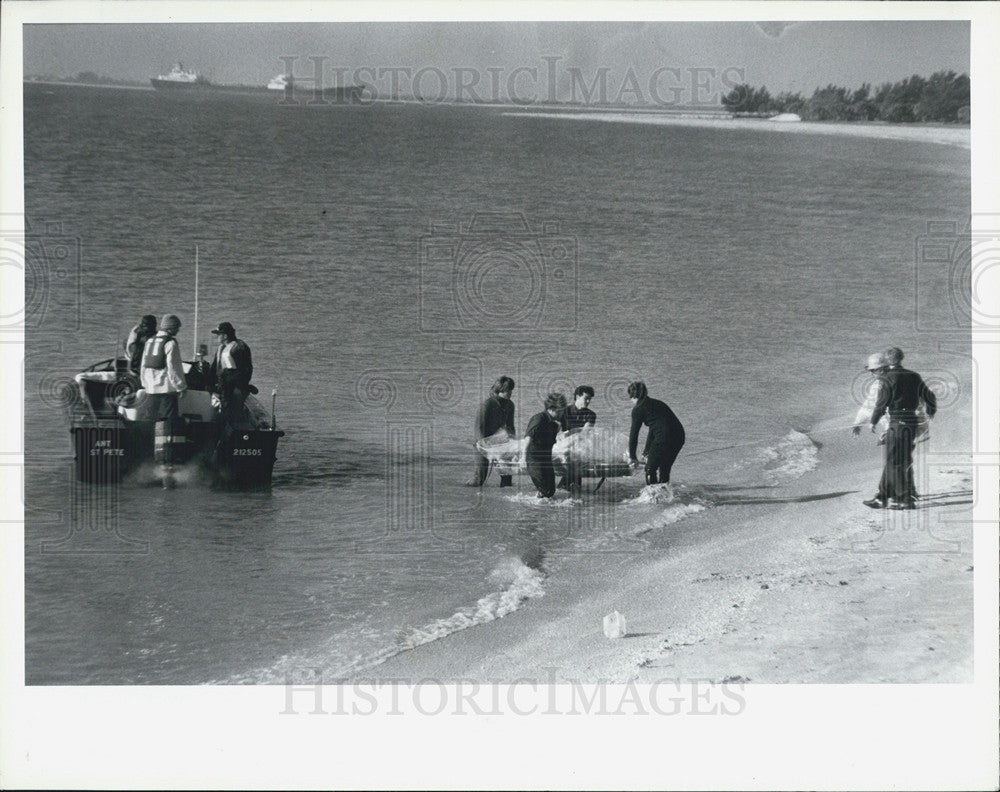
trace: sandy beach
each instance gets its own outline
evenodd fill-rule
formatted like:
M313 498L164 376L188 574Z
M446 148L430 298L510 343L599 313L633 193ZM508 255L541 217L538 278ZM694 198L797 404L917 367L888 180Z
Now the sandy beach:
M817 134L879 139L903 140L954 146L971 149L970 126L953 125L893 124L877 122L777 122L764 119L734 118L718 115L705 115L674 113L660 114L649 112L607 111L573 112L526 112L507 112L507 116L545 118L569 121L590 121L595 122L698 127L725 130L745 129L788 134Z
M957 405L933 422L931 441L916 451L916 479L922 502L916 511L873 511L860 502L874 493L881 468L881 450L867 431L855 438L848 428L854 415L832 419L809 430L819 447L817 467L789 484L743 488L716 482L715 506L646 532L646 548L633 554L591 554L547 581L545 594L498 621L461 631L403 653L358 675L358 681L474 680L502 683L528 679L543 683L594 682L652 684L662 680L693 679L734 683L971 682L973 678L973 564L972 525L973 477L968 455L972 411ZM677 486L707 473L704 464L681 455L674 470ZM603 635L602 618L615 609L627 620L627 636L611 641Z

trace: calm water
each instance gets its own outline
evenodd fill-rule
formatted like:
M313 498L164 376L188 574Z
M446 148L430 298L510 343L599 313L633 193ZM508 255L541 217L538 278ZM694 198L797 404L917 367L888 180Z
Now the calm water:
M552 575L569 574L578 552L655 552L667 543L690 541L682 526L632 535L711 505L710 485L728 478L764 476L763 450L792 448L788 459L801 460L805 435L788 435L823 418L854 412L851 388L866 353L894 342L917 355L937 349L915 321L915 300L927 327L948 325L950 275L936 271L915 285L914 246L929 221L967 221L969 209L969 151L940 145L733 130L636 126L511 117L489 108L390 106L293 109L229 98L216 104L172 101L151 92L31 86L25 92L25 184L28 221L47 251L28 272L25 379L26 515L26 679L31 684L272 682L303 666L347 674L404 648L530 605ZM193 482L170 492L138 482L100 491L73 483L68 435L55 393L75 371L110 355L141 313L178 313L182 350L193 345L195 245L199 254L199 341L216 322L229 319L254 351L255 381L266 401L276 387L278 424L285 430L270 494L211 493ZM674 408L687 428L688 444L674 468L679 498L673 503L642 503L637 479L619 482L581 504L537 505L526 476L512 496L490 484L481 494L464 487L473 414L494 377L513 375L519 432L548 391L591 382L600 425L627 431L626 381L641 378Z

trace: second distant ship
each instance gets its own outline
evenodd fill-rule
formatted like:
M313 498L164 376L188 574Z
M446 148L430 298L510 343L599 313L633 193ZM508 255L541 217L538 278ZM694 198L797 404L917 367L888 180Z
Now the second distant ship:
M150 79L154 89L177 95L221 93L266 96L278 96L280 91L283 99L292 98L295 88L291 75L279 75L271 79L266 86L240 85L222 85L211 82L204 77L184 67L182 63L176 63L168 73ZM347 102L358 102L362 97L364 86L358 85L329 87L322 89L322 99L330 101ZM299 88L297 100L305 104L316 100L314 87L308 85Z

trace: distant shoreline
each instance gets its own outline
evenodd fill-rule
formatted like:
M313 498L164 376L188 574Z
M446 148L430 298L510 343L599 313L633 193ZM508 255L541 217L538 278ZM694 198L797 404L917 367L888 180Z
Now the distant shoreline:
M396 99L379 98L369 103L379 104L420 105L462 108L470 107L502 110L506 117L547 118L655 125L697 126L732 129L762 129L804 133L835 134L873 138L910 140L971 148L970 125L940 122L824 121L775 122L767 118L752 118L737 116L723 108L692 108L688 107L666 108L592 106L560 104L486 103L451 101L429 101L409 97ZM155 91L152 86L91 83L25 79L22 84L27 85Z

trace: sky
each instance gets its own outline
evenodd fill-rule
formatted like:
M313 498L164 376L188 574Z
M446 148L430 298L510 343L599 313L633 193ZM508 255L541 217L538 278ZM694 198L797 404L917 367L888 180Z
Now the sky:
M970 27L968 21L849 21L751 22L438 22L65 24L53 22L24 25L24 74L69 76L85 70L118 79L143 81L167 71L176 60L217 83L260 84L286 70L281 56L291 57L295 76L315 74L313 58L322 58L323 80L331 80L333 68L343 68L349 81L365 81L387 92L395 69L402 92L421 68L420 89L423 94L454 93L462 80L477 96L512 87L518 96L544 98L553 93L563 100L573 88L572 68L580 71L576 87L581 90L604 68L611 98L620 91L690 99L700 79L703 99L727 80L765 86L772 92L797 91L807 94L830 83L853 89L866 82L875 85L942 70L969 73Z

